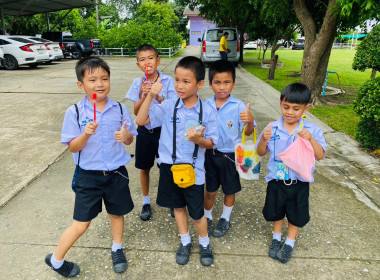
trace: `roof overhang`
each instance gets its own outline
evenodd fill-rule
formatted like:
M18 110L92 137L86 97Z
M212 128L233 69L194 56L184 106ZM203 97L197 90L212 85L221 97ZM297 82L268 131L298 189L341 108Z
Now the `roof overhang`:
M77 8L96 5L95 0L0 0L0 9L2 9L3 14L6 15L18 16L39 14L44 13L57 11L62 10Z

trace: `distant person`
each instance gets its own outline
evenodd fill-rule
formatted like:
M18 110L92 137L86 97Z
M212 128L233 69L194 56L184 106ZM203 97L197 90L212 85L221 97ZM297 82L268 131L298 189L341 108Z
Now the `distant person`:
M216 119L216 114L210 105L201 101L197 93L204 85L205 67L200 59L192 56L188 56L181 59L177 64L175 70L175 88L179 98L166 100L160 104L151 105L153 99L157 98L160 88L157 84L153 85L148 95L142 105L136 119L137 125L144 125L149 122L152 127L162 127L159 148L160 173L157 198L157 204L163 207L174 208L175 218L181 238L180 244L176 254L176 262L181 265L188 264L192 245L188 227L188 217L187 212L192 219L199 236L200 259L201 265L208 266L213 263L214 258L207 230L207 221L204 215L204 184L205 180L204 155L206 148L211 148L217 143L218 135ZM186 163L192 172L185 173L183 177L190 178L186 174L195 173L194 184L191 179L187 188L180 187L174 181L172 167L180 163ZM179 178L183 179L181 172Z
M127 269L127 261L122 248L122 241L124 229L124 216L132 210L134 206L130 193L129 184L129 177L125 165L131 160L131 156L125 151L124 145L130 145L133 141L133 137L137 132L130 114L125 106L108 98L110 90L110 68L102 59L95 57L85 57L76 64L77 86L87 95L78 103L70 107L66 112L62 129L61 142L66 145L73 154L75 163L80 167L75 182L75 202L73 218L75 222L64 231L54 252L46 256L45 261L54 271L65 277L74 277L80 274L80 269L77 264L64 260L65 255L79 238L88 228L91 222L102 210L102 201L110 218L113 238L111 253L114 272L121 273ZM94 119L94 110L93 93L97 93L96 106L96 123Z
M146 44L139 47L136 52L137 65L144 74L143 78L139 77L134 80L127 93L126 98L134 102L134 114L137 115L141 105L150 91L153 84L157 83L161 87L158 97L157 95L151 104L158 104L167 99L172 99L177 97L174 85L174 80L169 76L162 74L157 68L160 64L160 59L157 51L155 47L151 45ZM140 181L142 192L143 205L140 215L140 219L147 222L151 217L152 213L151 204L149 193L150 170L154 164L155 158L158 158L158 145L161 131L161 127L153 128L149 123L144 126L138 126L137 130L138 134L136 138L135 163L135 167L140 170ZM145 78L148 72L148 79Z
M281 93L280 104L282 115L280 119L267 125L259 137L258 141L257 150L259 155L263 156L269 151L270 155L267 167L268 173L266 180L268 184L267 188L265 204L263 210L264 218L269 222L273 222L273 238L268 253L271 258L276 259L283 263L287 263L291 258L299 229L306 225L310 221L309 208L309 182L303 178L297 173L291 169L286 167L277 155L286 150L292 143L293 135L309 140L314 152L315 159L320 160L324 158L326 147L326 143L321 129L313 123L302 119L302 115L306 113L310 108L311 92L305 85L298 83L289 84ZM280 243L285 216L288 222L287 238L283 244ZM311 183L315 180L312 178Z
M228 32L224 32L224 33L220 40L220 49L219 49L221 57L221 60L228 60L227 54L229 53L228 45L227 40L229 33Z
M225 235L230 227L230 216L232 212L235 201L235 194L241 190L240 178L235 166L235 144L241 142L242 134L245 125L245 135L250 136L254 129L254 119L250 111L250 104L246 105L240 100L233 97L231 93L235 85L236 74L234 65L229 61L219 60L210 65L209 72L209 84L214 93L214 96L206 100L217 114L219 137L218 145L214 145L213 149L207 149L205 156L206 183L205 202L204 207L208 225L208 232L211 232L214 237L220 237ZM223 211L215 229L212 231L212 223L213 219L212 214L213 206L220 186L221 184L224 195L224 200Z

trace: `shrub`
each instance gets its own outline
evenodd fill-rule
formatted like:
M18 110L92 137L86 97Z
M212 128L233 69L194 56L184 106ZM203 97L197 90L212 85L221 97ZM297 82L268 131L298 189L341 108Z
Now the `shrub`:
M380 148L380 77L372 79L363 84L360 88L357 94L356 99L354 103L354 111L359 115L360 119L359 125L357 130L356 139L363 144L366 148L371 149L376 149Z

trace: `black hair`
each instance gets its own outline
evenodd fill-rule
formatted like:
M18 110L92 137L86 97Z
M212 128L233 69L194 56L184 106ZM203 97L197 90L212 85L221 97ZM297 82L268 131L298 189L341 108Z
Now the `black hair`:
M110 76L110 68L108 64L105 61L98 57L88 56L90 57L85 57L78 61L75 68L76 73L78 81L83 82L83 79L86 71L90 71L91 73L97 69L100 68L104 69Z
M136 51L136 60L138 57L139 52L146 51L153 51L156 55L157 58L158 56L158 52L156 48L152 45L148 44L144 44L140 46Z
M235 82L236 76L235 68L233 64L229 61L223 60L218 60L211 64L209 68L209 83L211 84L216 73L217 74L226 72L231 73L233 80L233 82Z
M224 32L225 33L222 35L226 36L224 35L229 35L229 33L228 32Z
M176 64L175 70L179 67L189 70L193 72L196 78L197 82L201 82L200 81L205 79L205 66L203 62L198 58L194 56L188 56L183 58Z
M300 104L304 104L306 105L310 103L311 97L311 92L307 86L301 83L292 83L285 87L281 93L280 101L284 101L282 100L292 103Z

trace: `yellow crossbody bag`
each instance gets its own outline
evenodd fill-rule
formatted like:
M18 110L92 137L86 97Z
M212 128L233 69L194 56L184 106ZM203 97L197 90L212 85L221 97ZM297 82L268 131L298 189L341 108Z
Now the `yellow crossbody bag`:
M195 184L196 179L195 168L194 170L195 163L197 156L199 145L195 145L193 156L193 164L185 163L175 163L176 157L176 117L177 107L179 103L180 99L178 99L175 106L173 117L173 152L172 156L173 162L171 169L173 176L173 180L175 184L182 188L186 188L191 186ZM202 103L203 102L199 101L200 103L199 124L203 123L202 122Z

